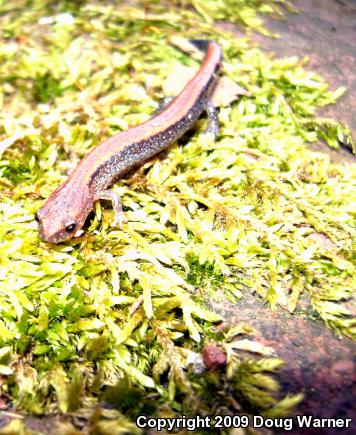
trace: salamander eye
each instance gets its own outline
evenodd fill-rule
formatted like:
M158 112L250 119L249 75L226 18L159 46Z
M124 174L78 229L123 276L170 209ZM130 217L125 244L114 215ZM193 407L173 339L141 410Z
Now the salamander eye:
M69 224L65 227L65 231L68 233L72 233L75 230L76 226L76 222L75 224L74 222Z

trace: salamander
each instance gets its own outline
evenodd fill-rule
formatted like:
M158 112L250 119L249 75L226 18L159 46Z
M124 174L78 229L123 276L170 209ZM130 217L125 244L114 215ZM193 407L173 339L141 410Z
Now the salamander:
M205 53L204 58L198 71L179 94L165 107L146 122L119 133L95 147L82 159L63 185L57 188L45 202L42 208L36 213L35 217L39 224L40 237L43 241L56 244L67 240L73 237L78 237L84 232L82 228L96 201L103 199L112 201L115 217L114 225L121 227L126 221L118 194L108 188L114 181L166 148L191 128L203 112L207 113L210 123L209 131L216 135L218 131L217 113L209 98L216 84L222 59L221 47L215 41L193 40L192 44Z

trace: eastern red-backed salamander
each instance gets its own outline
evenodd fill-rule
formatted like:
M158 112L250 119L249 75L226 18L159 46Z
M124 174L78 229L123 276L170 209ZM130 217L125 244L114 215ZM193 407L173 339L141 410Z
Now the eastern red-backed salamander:
M106 189L113 181L166 148L191 128L204 111L208 114L210 122L209 130L214 134L218 133L217 114L209 99L217 80L222 58L220 45L212 41L195 40L191 42L198 48L206 53L200 68L196 74L188 83L177 97L172 100L163 110L144 123L116 135L97 146L83 158L64 184L56 189L36 214L36 219L39 223L40 236L44 242L59 243L74 237L80 236L83 232L82 228L96 201L101 199L112 200L115 216L115 225L121 226L126 221L119 196L114 192Z

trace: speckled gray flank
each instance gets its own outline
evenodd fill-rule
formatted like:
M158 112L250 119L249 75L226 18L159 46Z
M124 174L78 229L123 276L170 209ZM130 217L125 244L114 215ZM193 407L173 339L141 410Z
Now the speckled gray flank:
M89 186L91 191L99 192L105 189L111 184L114 179L123 175L138 165L141 164L151 157L157 154L174 142L193 126L202 113L206 108L208 100L208 96L216 82L216 74L213 74L206 85L202 90L194 105L187 112L183 113L181 119L177 122L164 130L142 141L128 145L125 149L118 152L97 168L93 174Z

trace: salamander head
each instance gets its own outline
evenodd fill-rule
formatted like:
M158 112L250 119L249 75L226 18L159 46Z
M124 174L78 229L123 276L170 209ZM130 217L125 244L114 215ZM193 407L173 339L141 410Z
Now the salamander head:
M83 188L77 189L69 185L64 185L55 190L51 196L46 201L41 209L36 213L35 217L39 224L39 230L41 239L46 242L56 244L70 239L74 237L79 237L83 232L82 228L86 219L93 207L93 203L89 194Z

